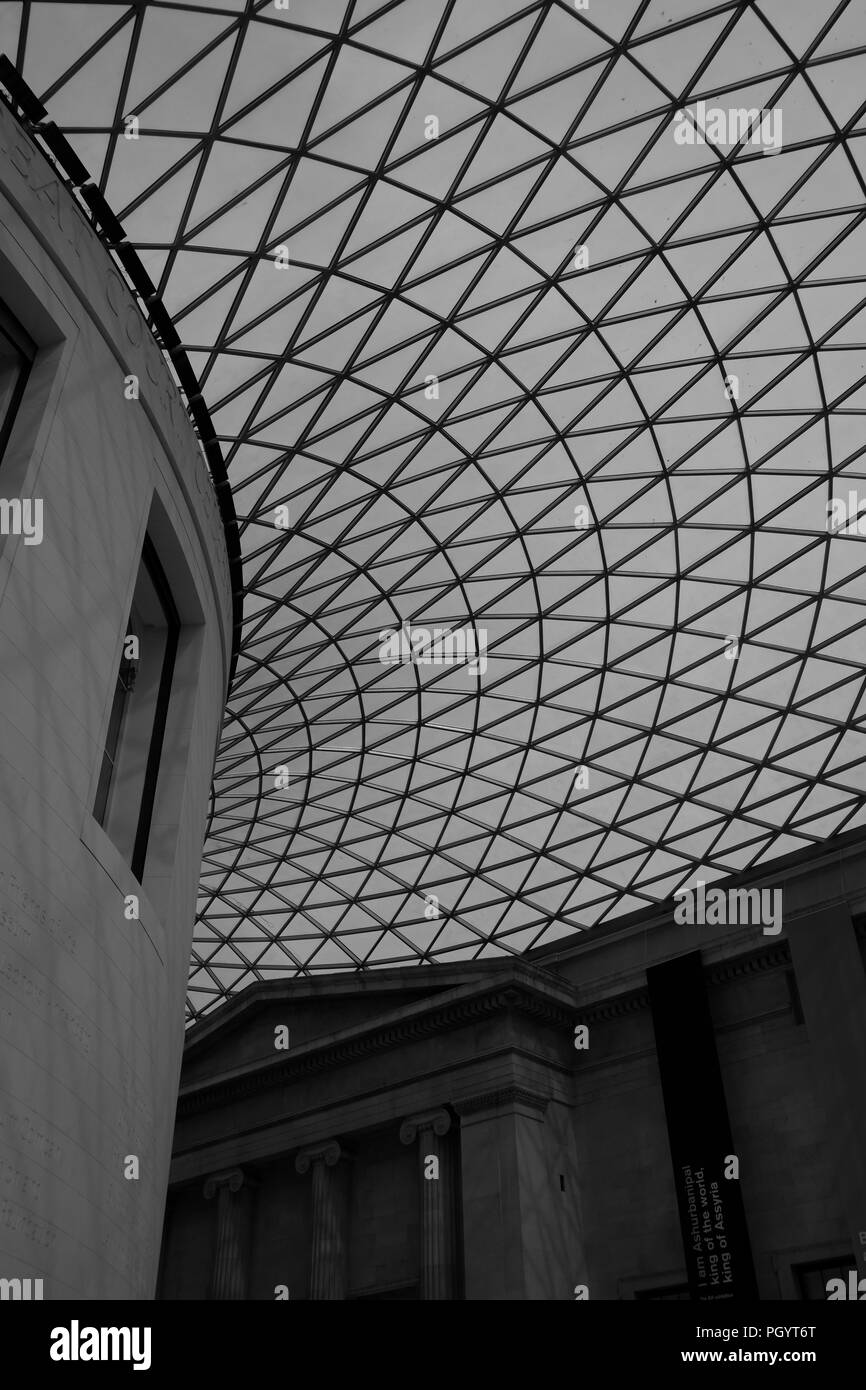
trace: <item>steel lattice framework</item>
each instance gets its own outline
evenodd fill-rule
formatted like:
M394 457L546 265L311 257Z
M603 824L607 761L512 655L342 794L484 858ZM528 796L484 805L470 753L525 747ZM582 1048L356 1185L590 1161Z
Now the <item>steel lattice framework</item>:
M856 523L828 530L828 501L866 491L866 9L856 0L590 0L584 11L563 0L322 0L64 4L25 0L0 6L0 41L103 189L155 282L197 371L225 454L241 528L246 592L243 641L214 779L189 992L191 1018L258 977L518 953L667 898L700 876L709 881L866 824L863 606L866 558ZM783 146L769 158L753 141L677 143L675 113L698 102L783 112ZM406 624L486 636L487 668L381 661L382 635Z

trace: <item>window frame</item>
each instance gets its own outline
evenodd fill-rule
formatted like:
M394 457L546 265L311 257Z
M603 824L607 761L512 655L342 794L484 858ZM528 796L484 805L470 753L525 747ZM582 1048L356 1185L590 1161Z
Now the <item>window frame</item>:
M133 876L139 884L143 882L169 710L173 680L182 627L180 615L151 534L145 533L135 584L143 567L153 586L166 619L166 639L148 742L132 852L128 863ZM108 837L112 839L108 823L110 799L126 725L127 702L132 689L123 683L127 659L121 654L92 811L93 817ZM124 640L131 634L132 602L124 631ZM106 762L110 763L110 774L106 777ZM113 747L110 739L114 730Z
M19 356L20 364L19 374L12 392L8 406L0 423L0 465L3 459L28 382L37 353L37 346L14 316L4 301L0 298L0 336L7 341Z
M142 559L168 619L166 641L145 772L139 816L131 865L132 873L140 884L143 880L149 839L156 799L157 786L162 757L174 671L180 638L181 620L173 595L152 539L146 534L143 547Z

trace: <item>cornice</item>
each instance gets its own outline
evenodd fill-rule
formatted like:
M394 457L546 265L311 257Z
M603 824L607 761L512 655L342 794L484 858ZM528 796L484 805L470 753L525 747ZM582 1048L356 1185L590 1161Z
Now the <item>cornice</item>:
M778 941L757 952L723 961L705 971L708 983L715 984L725 983L744 976L790 966L791 962L790 950L786 941Z
M502 986L495 985L483 993L438 1004L434 997L425 1014L369 1027L367 1031L330 1042L312 1042L304 1049L275 1061L270 1061L229 1077L195 1085L180 1093L177 1111L179 1119L231 1100L244 1098L305 1076L347 1065L406 1044L449 1032L503 1012L518 1012L546 1025L572 1028L575 1009L540 995L532 985L512 980Z
M611 999L603 1000L582 1009L578 1007L574 1015L573 1023L590 1024L624 1017L638 1012L649 1006L649 997L647 989L640 989Z
M617 997L605 999L581 1009L578 1002L568 1008L564 1002L545 996L531 979L525 981L511 978L480 993L439 1003L434 995L424 1013L371 1027L335 1041L314 1041L302 1049L277 1060L260 1063L244 1072L194 1085L179 1094L178 1113L179 1119L235 1099L242 1099L291 1081L344 1066L405 1045L456 1030L506 1011L519 1014L543 1025L570 1031L576 1023L590 1024L630 1017L650 1007L647 988L636 989ZM715 985L790 965L790 954L786 942L774 942L756 952L719 963L706 969L706 983Z
M231 998L215 1013L198 1020L186 1033L184 1045L185 1059L213 1044L214 1040L236 1028L242 1028L257 1011L274 1005L287 1006L324 1001L335 1003L348 998L360 1000L370 996L378 997L380 1010L393 1006L392 1001L399 1001L404 991L431 1005L447 994L450 999L455 991L515 984L556 995L570 1003L575 987L560 976L520 958L504 961L466 962L448 965L441 962L421 973L414 964L366 973L256 981Z
M519 982L504 988L501 993L509 1008L528 1017L559 1027L570 1027L573 1019L574 1007L569 1007L525 988Z
M713 881L712 888L729 889L779 885L780 880L787 886L809 879L817 882L822 873L828 879L838 879L822 896L804 901L795 916L811 915L827 905L844 904L855 916L855 903L863 913L863 883L848 884L844 880L844 867L850 863L861 864L866 843L866 826L842 833L805 850L801 849ZM675 901L671 898L663 902L636 909L602 925L575 931L574 935L533 949L521 958L528 964L558 973L557 966L563 962L591 956L629 938L656 931L663 932L672 926ZM713 945L723 945L723 938L717 938Z
M514 1085L501 1088L454 1102L453 1106L458 1115L463 1118L471 1114L490 1109L520 1105L527 1107L543 1115L549 1103L550 1097L541 1095L525 1087Z
M717 985L769 970L789 967L791 962L790 951L786 941L782 940L771 944L757 951L722 961L714 965L704 965L704 977L708 985ZM625 993L621 996L600 1001L583 1009L578 1006L574 1015L574 1023L589 1024L612 1020L634 1014L649 1007L649 995L647 989L643 988Z
M570 1031L576 1023L590 1024L630 1017L649 1007L649 996L645 987L580 1008L578 1001L571 1005L544 995L530 977L526 981L511 978L480 993L439 1003L434 995L424 1013L369 1027L365 1030L333 1041L314 1041L302 1049L276 1060L258 1064L244 1072L198 1084L180 1092L177 1117L182 1118L234 1099L242 1099L303 1077L337 1068L427 1038L455 1030L504 1012L516 1013L543 1025ZM787 942L778 941L748 955L721 962L705 969L707 984L720 984L791 964Z

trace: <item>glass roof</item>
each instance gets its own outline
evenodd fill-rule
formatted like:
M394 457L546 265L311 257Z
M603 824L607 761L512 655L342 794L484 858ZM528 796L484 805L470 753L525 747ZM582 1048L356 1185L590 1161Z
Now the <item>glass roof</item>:
M520 953L668 898L681 885L718 878L866 824L863 602L866 558L856 519L866 448L866 9L856 0L588 0L588 5L487 0L187 0L183 3L7 3L0 10L0 41L101 186L158 287L199 375L227 461L242 533L246 593L243 643L214 777L189 990L190 1019L257 978ZM708 111L769 113L761 127L709 126Z

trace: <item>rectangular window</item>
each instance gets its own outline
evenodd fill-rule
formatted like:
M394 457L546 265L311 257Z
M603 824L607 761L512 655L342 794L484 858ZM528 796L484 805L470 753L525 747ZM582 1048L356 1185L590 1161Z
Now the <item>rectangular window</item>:
M36 350L35 345L6 308L0 302L0 462L3 456Z
M146 537L122 649L93 814L125 859L139 883L143 879L180 627L179 615L153 542Z

